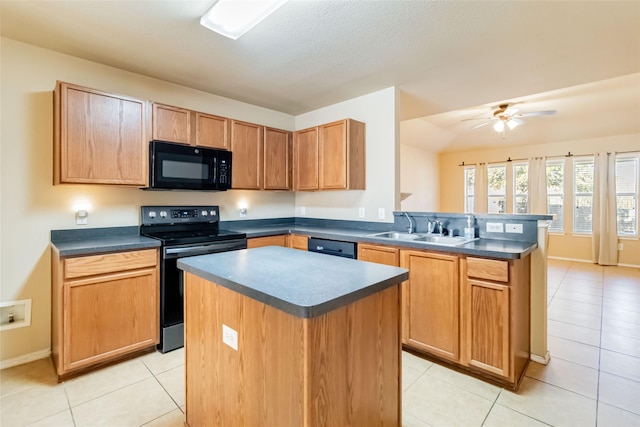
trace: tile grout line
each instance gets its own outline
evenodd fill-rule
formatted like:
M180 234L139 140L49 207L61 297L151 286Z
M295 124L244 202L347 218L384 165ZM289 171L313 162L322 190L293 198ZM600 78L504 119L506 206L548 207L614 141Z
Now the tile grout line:
M600 323L600 328L598 350L598 371L597 376L596 399L595 424L596 427L598 426L598 419L600 399L600 388L601 366L602 342L603 323L604 321L603 317L604 313L604 302L605 286L604 269L603 267L602 276L602 290L601 304Z

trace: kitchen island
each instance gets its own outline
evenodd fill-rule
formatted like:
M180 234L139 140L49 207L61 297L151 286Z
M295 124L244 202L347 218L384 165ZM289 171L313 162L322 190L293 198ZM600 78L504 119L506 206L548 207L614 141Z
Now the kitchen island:
M298 426L401 425L401 352L400 329L401 313L399 284L409 277L406 269L278 247L264 247L252 249L186 258L178 260L178 267L185 271L186 420L189 426Z

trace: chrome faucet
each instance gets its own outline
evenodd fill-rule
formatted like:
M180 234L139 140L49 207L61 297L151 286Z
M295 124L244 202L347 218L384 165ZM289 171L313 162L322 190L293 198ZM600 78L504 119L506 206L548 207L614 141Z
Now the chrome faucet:
M404 212L404 214L407 218L409 222L408 233L413 233L414 229L414 225L412 220L408 213L406 212Z

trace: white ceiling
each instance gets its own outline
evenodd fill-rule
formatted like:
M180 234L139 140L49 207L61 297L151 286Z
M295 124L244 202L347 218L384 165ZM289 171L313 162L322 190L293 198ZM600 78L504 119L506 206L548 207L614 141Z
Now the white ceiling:
M604 135L640 132L640 1L420 1L386 0L333 1L291 0L236 42L200 27L199 18L214 1L5 1L0 2L0 29L3 36L290 114L298 114L395 85L401 89L400 117L404 120L419 118L422 123L411 126L430 132L415 143L436 151L495 145L495 134L489 126L469 131L478 122L459 122L461 118L490 115L490 107L502 101L522 101L521 111L558 109L556 116L533 118L511 135L514 143L546 142Z

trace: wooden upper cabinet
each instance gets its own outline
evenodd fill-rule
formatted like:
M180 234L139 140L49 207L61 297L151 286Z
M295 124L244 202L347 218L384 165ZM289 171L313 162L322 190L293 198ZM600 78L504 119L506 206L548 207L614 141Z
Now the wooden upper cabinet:
M319 165L318 156L318 127L298 131L294 133L294 167L294 190L318 190L319 186L318 169Z
M365 124L351 119L346 119L299 131L294 134L294 190L306 190L365 189Z
M153 103L153 139L218 149L229 150L229 133L230 120L226 118L163 104Z
M319 126L319 169L320 173L319 183L320 189L356 189L361 190L365 189L365 124L351 119L347 119Z
M192 111L177 107L153 103L153 139L186 144L191 144L191 119Z
M229 150L230 140L229 134L230 120L226 118L198 112L195 112L195 126L196 130L195 137L195 145L200 146L219 149Z
M263 188L266 190L291 190L291 145L292 133L287 131L266 127L264 129L264 169Z
M232 120L231 123L231 150L233 154L232 181L232 188L237 189L261 189L263 185L263 127L258 125Z
M147 181L148 145L146 122L148 115L148 103L143 100L107 93L58 81L54 94L54 184L67 183L110 184L145 186Z

